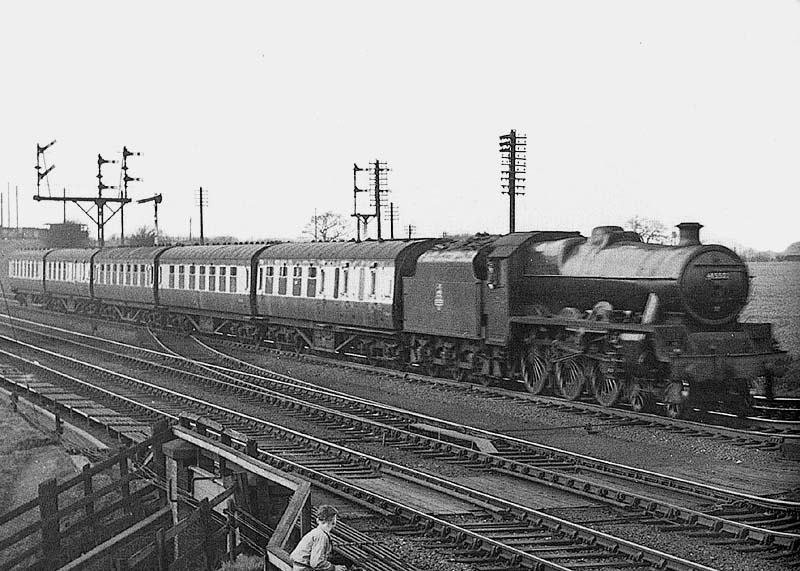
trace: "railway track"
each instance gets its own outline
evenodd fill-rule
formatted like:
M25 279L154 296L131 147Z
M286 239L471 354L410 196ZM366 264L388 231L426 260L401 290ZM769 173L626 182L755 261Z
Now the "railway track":
M191 361L191 366L224 378L228 388L247 398L262 398L272 403L279 401L304 417L319 417L330 423L336 413L356 440L380 437L385 441L394 441L409 451L447 461L462 463L480 469L491 468L494 472L580 494L638 513L669 529L684 529L698 533L708 533L718 541L750 541L753 548L771 549L775 546L796 548L797 535L779 529L797 529L797 505L737 494L692 482L667 478L651 472L633 469L536 445L515 439L416 415L306 385L296 379L272 381L293 394L289 397L264 394L265 387L254 387L253 378L263 380L264 370L258 374L240 375L247 379L234 383L236 370ZM716 505L715 509L700 511L668 501L670 497L680 498L688 496ZM629 491L637 486L642 490L662 490L658 499ZM488 454L473 449L482 439L495 448ZM237 361L237 369L253 366ZM323 403L309 406L308 401L314 399ZM296 401L301 393L307 404ZM217 351L218 359L230 359ZM126 347L124 352L129 353L136 349ZM435 438L425 435L435 433Z
M628 569L706 570L710 568L587 528L430 474L359 452L348 447L285 428L255 417L101 367L43 350L3 337L2 345L15 347L16 354L3 348L4 358L16 360L21 366L37 368L39 374L66 383L73 399L84 392L83 399L120 409L126 417L165 418L230 442L280 469L293 471L312 481L315 486L336 494L391 519L394 523L393 531L438 541L443 548L458 550L460 555L486 568L567 570L589 568ZM33 382L28 379L27 385L17 385L17 390L66 397L65 388L45 380ZM62 373L35 360L33 356L57 360L63 370L69 361L82 373L80 378ZM435 514L415 507L409 499L438 506ZM189 410L200 411L203 417L192 414ZM385 490L396 490L393 498ZM27 357L16 353L31 352Z
M724 441L734 445L763 450L780 451L782 443L789 441L800 442L800 398L778 397L768 401L763 397L754 397L754 409L762 411L762 415L743 417L721 411L692 411L697 420L679 418L675 419L654 413L633 411L626 403L609 408L586 399L572 401L548 395L534 395L525 391L520 384L511 382L506 386L489 386L374 366L349 360L342 360L264 345L256 346L221 336L209 336L209 341L232 349L260 354L267 352L327 365L343 366L380 375L390 375L404 382L432 387L444 393L470 394L476 398L491 400L511 400L549 410L571 413L586 421L612 425L640 426L663 431ZM28 308L25 310L41 315L53 316L52 312ZM140 331L146 330L139 325L116 323ZM22 318L22 322L36 323Z
M411 372L405 372L349 361L345 361L261 346L257 347L225 338L211 337L213 341L233 349L258 353L266 351L325 364L332 364L384 375L391 375L406 382L433 387L443 392L468 393L476 397L491 400L503 399L517 401L547 409L568 412L600 422L642 426L724 440L736 445L778 451L783 441L800 441L800 398L779 397L770 402L773 406L766 404L763 397L755 397L756 409L764 411L764 415L744 417L720 411L705 411L695 410L691 413L703 420L672 418L653 413L633 411L627 404L620 404L610 408L591 402L588 398L572 401L548 395L535 395L525 392L521 384L508 381L508 386L483 385Z

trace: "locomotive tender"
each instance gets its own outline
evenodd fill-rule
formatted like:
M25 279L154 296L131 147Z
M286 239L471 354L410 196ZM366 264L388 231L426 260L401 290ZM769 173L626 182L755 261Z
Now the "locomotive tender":
M625 398L639 411L662 401L671 416L681 415L687 405L746 404L758 379L768 381L781 374L782 353L773 337L770 324L737 322L750 290L747 266L733 251L719 245L700 245L698 223L683 223L678 246L644 244L638 235L615 226L597 227L588 238L572 231L517 232L502 236L479 234L463 240L433 239L322 243L280 243L18 251L9 258L9 281L17 301L61 311L149 325L235 336L248 341L360 358L394 367L409 366L428 373L484 382L515 380L535 394L550 390L570 400L589 392L605 407Z

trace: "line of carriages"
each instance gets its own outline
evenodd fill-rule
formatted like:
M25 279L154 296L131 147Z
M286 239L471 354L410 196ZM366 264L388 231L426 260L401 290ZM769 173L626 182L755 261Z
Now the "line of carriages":
M263 335L287 344L341 351L342 333L350 332L350 343L358 341L357 331L389 336L400 330L402 318L402 278L413 274L418 255L436 242L431 240L398 240L377 242L315 243L279 243L79 249L25 250L14 253L9 260L9 283L18 301L42 305L53 310L99 316L116 320L195 330L219 332L250 338Z

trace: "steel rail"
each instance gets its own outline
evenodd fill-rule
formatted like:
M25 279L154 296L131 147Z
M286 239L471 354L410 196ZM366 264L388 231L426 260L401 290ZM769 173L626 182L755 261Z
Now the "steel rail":
M711 568L603 533L454 483L447 480L350 449L335 443L301 433L197 398L88 363L82 363L83 368L89 368L108 377L113 377L142 387L150 393L160 393L208 412L214 412L224 418L235 418L240 423L265 429L270 433L280 432L292 440L310 442L319 447L350 457L360 458L363 463L408 478L435 484L439 488L451 491L461 497L471 497L480 504L489 503L509 512L526 514L525 521L545 524L548 528L574 540L588 541L607 550L624 553L626 557L648 562L655 568L680 571L694 569L705 571ZM323 482L334 483L338 489L350 490L357 496L373 498L378 503L393 505L407 514L413 512L413 517L420 518L437 526L444 526L461 539L473 537L477 545L489 546L491 551L499 549L512 560L528 565L534 570L543 568L557 570L568 569L520 550L422 512L411 510L390 499L341 479L303 466L272 454L274 461L303 470L305 474L318 473L323 477ZM70 381L93 390L100 388L92 383L69 376ZM101 393L117 399L117 395L106 389L101 389ZM134 399L123 397L124 401L133 406L138 404ZM164 416L175 419L175 413L165 412ZM55 375L60 373L48 367L48 371ZM68 360L73 358L54 355L52 356ZM148 404L149 411L158 409ZM38 366L32 361L27 361L29 365Z
M642 509L654 516L675 520L691 526L703 526L713 531L742 539L746 538L764 544L775 540L785 547L791 548L798 544L798 535L768 529L730 520L667 502L606 485L599 485L570 473L566 474L537 465L533 466L506 458L499 454L484 454L453 444L448 444L444 446L446 452L459 458L471 458L487 465L493 465L499 471L513 476L604 501L609 503ZM392 432L405 440L420 443L425 442L428 448L442 449L440 441L345 413L335 411L352 424L359 424L376 434ZM324 416L334 411L291 398L273 393L270 398L293 402L299 406L316 410ZM206 364L183 357L177 359L209 369ZM263 387L249 385L248 390L264 391ZM674 490L674 486L655 483L661 487ZM184 371L170 369L171 372L186 375ZM150 354L164 356L158 353L146 350ZM126 354L128 360L135 358ZM93 350L101 350L94 347L88 347Z

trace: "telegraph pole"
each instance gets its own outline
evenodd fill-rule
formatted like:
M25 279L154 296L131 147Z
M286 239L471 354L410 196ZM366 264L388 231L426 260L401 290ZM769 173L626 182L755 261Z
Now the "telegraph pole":
M410 224L407 227L408 239L410 240L416 230L416 227Z
M204 206L208 206L208 200L207 193L204 194L204 189L203 191L202 185L199 189L199 197L198 202L200 210L200 245L204 244Z
M500 136L501 172L501 186L507 190L501 192L509 195L509 233L515 232L516 203L516 195L525 195L521 191L525 188L526 158L526 136L517 134L513 128L509 133Z
M395 238L394 231L394 222L399 219L399 213L393 202L390 202L389 206L389 210L385 218L390 222L390 238L393 239Z

